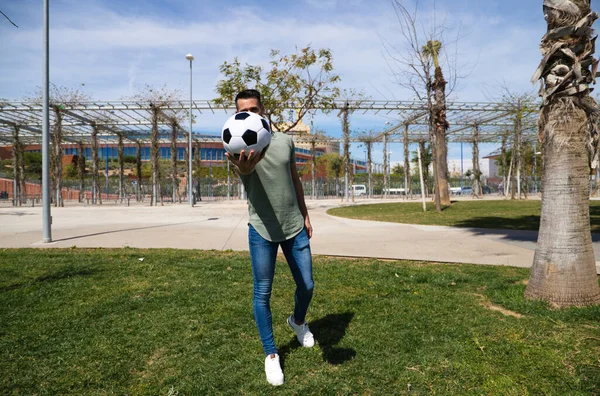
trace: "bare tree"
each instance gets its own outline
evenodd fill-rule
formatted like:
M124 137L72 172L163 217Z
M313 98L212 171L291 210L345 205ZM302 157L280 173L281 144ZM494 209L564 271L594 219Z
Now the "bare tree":
M316 176L317 165L316 144L328 141L329 139L323 131L317 129L313 129L311 133L302 138L302 140L309 143L311 148L311 196L313 199L317 199Z
M64 206L62 199L62 175L63 171L62 160L63 127L62 123L64 116L65 107L77 105L90 100L90 96L82 91L83 85L73 88L50 84L50 95L49 99L50 109L53 113L54 117L54 124L51 133L51 138L52 148L50 157L51 173L52 182L55 198L55 206ZM42 89L38 87L36 94L32 97L26 99L37 104L42 104Z
M448 185L447 151L446 132L449 126L446 116L446 97L453 92L460 77L457 72L456 61L448 56L448 52L443 50L445 41L443 35L449 29L442 24L438 24L434 17L429 30L417 21L418 2L413 12L409 11L400 0L391 0L399 27L400 35L404 41L404 48L399 47L382 37L382 41L387 55L386 60L398 84L412 91L418 99L427 102L430 133L430 140L432 144L434 183L436 209L441 213L441 205L450 205L450 197ZM442 71L443 67L447 68L449 82L447 82ZM440 60L440 56L444 56L444 65Z
M548 30L540 42L543 58L531 81L543 80L540 92L542 100L539 122L539 136L543 145L542 206L539 234L531 272L525 294L526 298L544 300L556 307L596 305L600 303L600 295L590 229L589 206L589 165L587 148L598 136L595 126L599 108L590 94L590 85L595 79L598 61L593 58L595 38L591 27L599 15L591 10L590 0L543 0L543 8Z
M1 14L14 26L18 28L18 27L5 13L0 10L0 14Z
M372 145L379 140L379 134L372 131L362 132L358 137L358 140L364 144L367 152L367 162L368 184L368 197L371 198L372 196Z
M135 100L148 105L151 115L151 153L152 175L152 183L151 206L156 206L158 202L160 192L159 187L159 124L168 123L172 120L177 118L177 114L168 109L169 103L180 99L182 95L180 91L168 89L167 86L157 89L145 84L133 98Z

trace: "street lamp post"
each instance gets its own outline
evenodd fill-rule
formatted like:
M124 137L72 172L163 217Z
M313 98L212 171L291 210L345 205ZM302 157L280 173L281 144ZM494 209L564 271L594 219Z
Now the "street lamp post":
M192 113L192 63L194 59L193 54L187 54L185 59L189 60L190 66L190 91L189 114L189 124L188 147L188 159L189 165L187 182L188 186L188 199L190 206L194 207L193 186L193 178L192 171L193 167L192 142L192 124L193 120Z
M42 182L43 222L42 226L43 236L42 243L48 243L52 242L51 231L51 226L52 220L50 206L50 155L49 140L50 132L49 109L49 0L44 0L43 5L43 57L42 90L42 101L43 105L42 120Z

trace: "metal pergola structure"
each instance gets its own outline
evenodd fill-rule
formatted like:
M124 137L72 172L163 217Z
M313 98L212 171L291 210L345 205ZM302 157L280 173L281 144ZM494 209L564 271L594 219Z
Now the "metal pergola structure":
M232 103L222 105L209 100L174 101L161 104L158 113L151 103L135 101L94 101L78 103L52 103L47 92L47 74L48 66L46 57L44 96L41 103L29 101L0 101L0 145L24 145L41 144L44 157L43 166L43 242L51 242L51 228L48 153L50 136L59 124L62 137L59 143L90 144L94 147L92 156L97 158L98 143L110 143L127 140L137 144L154 140L159 143L173 142L173 136L178 143L189 139L190 148L192 139L200 142L216 142L221 139L192 133L181 126L185 119L194 119L194 112L199 114L236 111ZM506 141L506 136L518 131L519 141L534 141L537 135L537 110L530 108L525 109L513 103L449 102L446 106L446 113L450 128L447 132L447 141L472 143L475 148L478 143ZM384 186L389 166L386 153L388 143L403 143L406 154L410 143L428 141L430 136L429 114L427 103L411 101L361 100L341 100L333 103L333 108L327 110L348 111L354 117L362 113L380 114L396 122L370 139L372 143L381 141L384 145ZM341 142L344 138L318 137L320 141ZM314 142L315 136L295 137L297 141ZM351 137L351 142L366 142L362 137ZM153 121L158 133L152 134ZM289 105L286 109L295 110L297 106ZM15 201L18 187L15 177ZM188 155L191 169L192 151ZM187 197L193 207L192 197ZM517 123L517 114L521 115Z
M91 101L93 102L51 104L51 108L59 108L62 117L63 139L65 143L90 143L93 129L99 140L105 142L113 142L119 133L130 142L149 141L152 113L151 104L132 101ZM473 130L477 126L478 142L499 142L502 135L514 128L517 105L509 103L471 102L448 102L446 111L450 128L447 133L448 142L473 142ZM384 115L397 121L389 128L381 132L379 139L386 135L389 142L403 142L405 129L407 129L409 142L426 141L429 137L429 120L426 102L407 101L362 100L360 101L336 101L333 108L342 110L346 105L353 116L367 113ZM24 101L0 102L0 144L12 145L15 125L19 128L19 138L22 144L39 144L42 139L42 104ZM193 100L192 109L200 115L207 113L234 113L235 107L231 104L221 105L209 100ZM537 111L531 110L523 117L522 131L524 140L533 140L537 134ZM166 117L159 119L159 142L171 141L171 126ZM174 101L161 108L163 112L170 113L189 111L189 101ZM201 142L219 141L218 138L199 135L192 136ZM178 123L178 139L184 140L189 132ZM50 110L50 128L57 124L55 112ZM329 141L340 141L343 139L330 137ZM350 141L359 142L360 138L352 137ZM295 106L286 106L294 111Z

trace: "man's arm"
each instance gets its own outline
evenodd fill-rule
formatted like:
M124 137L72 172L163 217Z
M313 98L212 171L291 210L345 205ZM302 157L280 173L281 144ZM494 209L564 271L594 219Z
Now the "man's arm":
M304 220L305 225L309 239L312 237L313 229L309 217L307 208L305 203L303 187L297 171L296 164L294 159L292 159L290 167L291 169L291 173L298 205Z

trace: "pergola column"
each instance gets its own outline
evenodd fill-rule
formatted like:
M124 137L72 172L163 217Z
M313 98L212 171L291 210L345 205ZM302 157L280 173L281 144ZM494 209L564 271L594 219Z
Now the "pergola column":
M196 168L198 172L198 174L194 179L198 186L196 199L197 201L201 201L202 200L201 196L200 181L200 177L199 172L200 174L201 160L201 144L199 140L196 140L195 143L196 148L195 151L195 155L194 157L194 152L192 152L192 161ZM185 169L188 169L190 165L187 165L188 168ZM193 185L192 187L192 192L193 190Z
M171 162L172 184L172 202L175 203L177 198L177 188L178 184L177 169L177 124L174 120L171 123Z
M21 206L21 201L19 198L20 194L19 193L21 183L20 183L19 160L19 133L20 127L14 124L13 129L13 141L12 152L13 174L13 206Z
M141 159L142 155L141 153L142 149L142 143L141 141L137 141L136 164L137 183L136 194L136 199L138 202L142 200L142 163Z
M122 202L123 197L124 175L124 152L123 133L117 133L118 141L118 152L119 174L119 198Z
M388 179L387 174L388 176L388 164L387 143L387 133L384 133L383 136L383 187L384 185L383 193L383 197L387 197L389 189Z
M85 166L86 164L84 152L83 143L82 141L78 141L78 160L77 167L78 165L79 187L79 203L83 202L85 198Z
M97 125L93 125L91 146L92 158L92 203L94 204L101 203L101 199L99 197L99 189L98 170L99 166L98 159L98 143L97 136L99 129Z
M479 197L481 194L481 188L480 177L481 175L479 163L479 150L478 146L479 140L479 131L478 126L476 123L473 127L473 138L472 145L473 143L472 154L472 160L473 168L472 170L473 178L472 195Z
M62 142L62 128L63 114L59 107L53 105L53 110L56 118L52 136L52 140L54 153L54 166L53 173L54 171L55 201L55 206L60 207L64 206L62 195L62 159L63 155Z
M19 169L20 189L19 188L20 195L19 200L21 205L26 202L26 184L25 167L24 148L24 144L21 142L19 142L17 151L18 153L18 165Z
M405 175L405 181L404 185L405 191L405 197L410 196L412 199L411 176L410 168L409 149L409 137L408 135L409 125L408 122L405 126L403 134L404 161Z

